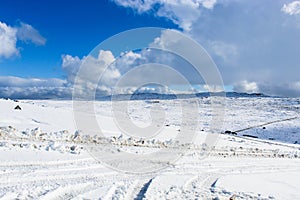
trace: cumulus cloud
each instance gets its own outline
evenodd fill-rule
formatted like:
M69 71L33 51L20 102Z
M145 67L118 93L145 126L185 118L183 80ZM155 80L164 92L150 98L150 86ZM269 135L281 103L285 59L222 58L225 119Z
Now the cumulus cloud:
M230 44L220 41L211 41L208 46L212 49L212 52L216 55L220 57L226 62L231 62L231 60L235 59L236 56L238 56L238 49L236 45Z
M22 41L27 42L31 42L37 45L45 45L46 41L46 40L35 28L28 24L21 22L20 23L16 28L17 30L17 38Z
M189 53L190 59L200 61L199 65L203 66L202 71L205 75L211 71L207 68L203 67L213 63L208 62L208 58L204 51L195 53L195 49L185 44L187 38L179 36L178 32L170 30L164 30L159 37L153 38L153 42L149 44L149 48L134 52L130 51L121 53L120 57L114 57L110 51L106 51L100 50L96 57L90 55L82 58L65 55L62 58L63 61L62 66L66 72L69 81L74 83L76 79L76 88L82 96L87 96L87 92L94 91L97 86L98 95L108 95L112 93L124 94L133 93L138 89L141 92L148 92L167 93L172 91L165 88L176 88L175 85L180 86L176 89L184 87L191 90L193 84L204 84L204 80L195 68L186 58L170 52L167 50L172 49L181 52ZM223 91L223 88L214 86L207 88L211 91ZM163 90L159 87L144 87L145 84L155 84L164 86ZM174 94L178 92L182 93L182 90L174 91ZM99 82L100 75L102 80ZM82 71L78 73L79 69Z
M66 72L68 81L72 83L76 83L76 91L84 97L92 94L88 93L97 90L98 95L108 95L112 93L119 93L123 94L134 93L135 90L146 92L154 92L165 93L169 90L152 87L144 87L143 84L161 84L168 88L168 86L184 84L188 83L192 84L196 83L199 84L203 81L193 66L183 58L179 56L163 50L171 48L180 49L183 51L194 51L194 49L182 48L183 38L178 38L178 34L174 34L174 31L164 30L159 38L153 38L153 42L149 44L149 48L134 52L130 51L121 53L118 57L113 56L111 52L102 50L97 53L92 53L94 56L89 55L81 58L75 56L65 55L62 56L62 67ZM197 59L202 55L196 54Z
M257 93L259 92L259 88L256 82L249 82L245 80L243 81L242 81L238 83L234 84L234 86L233 90L237 92L255 93Z
M172 21L185 31L189 31L192 25L199 17L201 13L201 8L212 9L217 1L215 0L137 0L139 1L131 0L113 0L119 5L125 7L131 8L135 10L140 13L147 12L153 12L157 16L166 18Z
M112 80L114 80L120 76L120 75L119 71L114 67L115 66L109 67L112 62L114 62L115 58L111 51L100 50L97 57L94 57L90 55L86 56L79 60L78 61L78 57L65 56L63 60L63 66L66 70L66 66L68 66L68 76L70 75L72 76L68 79L72 82L74 82L76 78L78 81L87 82L88 82L92 84L97 84L99 80L100 77L96 76L97 75L102 75L102 79L104 83L108 85L112 83ZM76 77L73 77L74 76L74 72L76 72Z
M74 56L74 57L70 55L62 55L62 66L63 72L64 70L67 75L67 79L68 81L73 83L80 66L82 62L82 61L78 56Z
M8 58L12 56L20 54L19 53L19 51L17 47L16 46L17 39L16 35L17 31L15 28L11 27L4 23L3 24L0 20L0 57Z
M67 79L69 83L76 86L76 90L80 90L83 96L97 89L100 94L107 94L111 89L114 85L116 81L120 76L120 72L113 65L109 67L115 60L115 58L111 51L100 50L96 58L90 55L82 57L81 60L78 56L64 55L62 57L62 69L67 73ZM100 77L102 82L99 84Z
M300 1L294 1L288 4L284 4L281 10L283 12L290 15L296 15L300 14Z
M114 57L110 51L106 51L100 50L97 58L90 56L85 57L82 59L82 65L84 69L80 72L79 76L77 72L76 80L80 85L80 86L83 91L89 91L97 87L97 93L100 97L102 95L119 94L133 94L137 90L140 92L151 93L149 92L158 93L162 93L166 91L161 88L163 87L152 87L144 86L144 84L161 83L162 80L166 84L175 83L178 78L170 68L161 67L164 65L170 65L171 60L166 59L167 55L160 51L145 49L138 52L134 52L130 51L121 53L119 57ZM161 64L158 67L155 63Z
M22 41L27 43L31 42L37 45L45 45L46 41L46 39L40 35L40 33L30 25L25 23L21 22L16 26L15 27L7 25L7 24L0 21L0 59L1 57L5 58L9 58L16 55L19 55L19 50L17 46L17 40Z

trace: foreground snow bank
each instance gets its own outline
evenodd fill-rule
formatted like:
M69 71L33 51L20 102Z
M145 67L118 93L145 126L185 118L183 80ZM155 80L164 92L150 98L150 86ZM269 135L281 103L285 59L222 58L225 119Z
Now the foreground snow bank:
M217 191L230 191L237 194L241 191L245 194L249 195L249 196L257 194L261 197L267 197L271 199L275 198L278 199L298 199L300 192L295 193L295 191L300 191L300 187L299 182L300 176L299 172L291 171L285 172L276 172L272 173L262 172L258 174L238 174L226 175L221 178L217 181L215 186Z

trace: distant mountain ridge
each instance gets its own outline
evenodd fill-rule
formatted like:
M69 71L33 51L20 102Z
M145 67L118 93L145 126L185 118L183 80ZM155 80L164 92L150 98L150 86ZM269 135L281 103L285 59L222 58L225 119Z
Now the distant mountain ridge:
M206 98L212 96L223 96L230 97L235 98L233 97L239 98L246 97L250 98L261 97L272 97L261 93L250 93L252 94L246 93L230 92L224 93L220 92L212 93L206 92L202 92L204 93L188 94L169 94L149 93L144 93L124 94L120 94L112 96L100 97L99 100L111 100L111 98L114 100L162 100L181 99L185 99L198 97L199 98Z
M271 96L261 93L249 93L227 92L223 93L219 92L213 93L205 92L201 92L203 93L187 94L171 94L149 93L143 93L125 94L121 94L106 96L98 96L97 95L96 100L110 101L111 100L164 100L181 99L196 98L194 97L202 98L206 98L212 96L224 96L232 98L239 98L246 97L251 98L260 97L264 98L265 97L272 97L277 98L279 97ZM17 99L45 100L49 99L50 100L72 100L72 97L61 98L57 98L53 96L47 96L39 97L32 96L30 97L23 98L13 97L1 97L4 99ZM88 100L83 98L81 99L78 100ZM89 99L92 100L94 99Z

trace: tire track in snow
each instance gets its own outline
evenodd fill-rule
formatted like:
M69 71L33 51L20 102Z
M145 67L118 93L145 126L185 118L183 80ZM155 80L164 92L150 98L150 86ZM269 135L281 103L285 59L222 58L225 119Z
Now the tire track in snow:
M249 127L242 129L240 129L235 131L233 131L237 133L240 132L251 129L261 127L272 124L277 123L283 122L285 121L289 121L300 118L298 117L294 117L290 118L283 119L272 121L257 125Z
M152 182L153 178L152 178L147 182L145 183L137 195L134 199L135 200L141 200L145 198L145 195L149 187Z

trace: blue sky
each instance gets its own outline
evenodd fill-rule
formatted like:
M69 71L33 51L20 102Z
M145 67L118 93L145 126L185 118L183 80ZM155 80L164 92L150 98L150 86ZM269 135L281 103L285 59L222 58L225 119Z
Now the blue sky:
M131 11L121 8L111 1L103 0L68 1L52 0L38 1L34 0L22 1L24 0L6 0L1 1L0 12L0 21L11 26L18 26L20 21L32 25L46 40L46 44L38 46L35 44L18 41L16 46L21 49L19 56L13 56L8 59L1 59L0 68L1 76L12 76L50 78L52 77L61 78L64 74L61 69L61 56L64 54L69 54L81 57L88 54L94 47L107 38L123 31L134 28L148 26L160 26L168 28L176 28L177 26L165 19L154 17L150 15L138 15Z
M136 0L101 0L69 1L47 0L40 1L32 0L1 0L0 8L0 97L25 98L31 97L42 98L60 98L70 95L71 88L78 68L92 49L104 40L122 31L142 27L159 27L176 29L189 36L198 42L205 48L217 65L223 78L225 85L237 92L261 92L273 95L290 96L300 96L300 1L286 0L240 0L176 0L172 1L158 0ZM110 56L110 52L102 52L105 60L114 60L117 55ZM136 59L139 55L129 53L128 58Z

